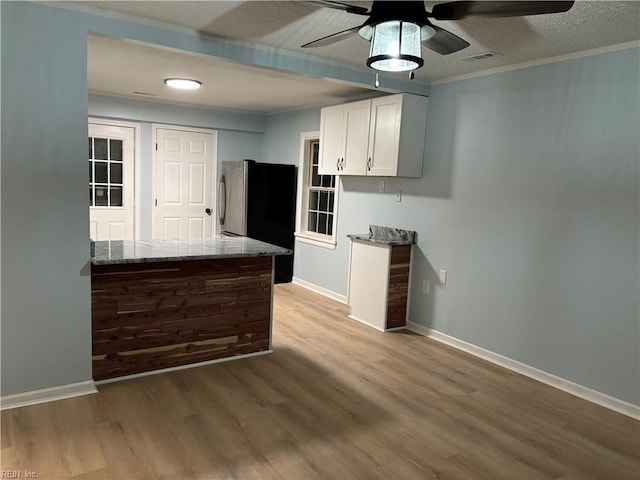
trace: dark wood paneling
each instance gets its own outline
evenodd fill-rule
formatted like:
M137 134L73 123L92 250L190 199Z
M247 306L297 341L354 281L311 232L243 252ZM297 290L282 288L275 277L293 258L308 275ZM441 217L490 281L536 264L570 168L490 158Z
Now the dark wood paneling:
M392 246L391 259L391 266L397 266L410 263L411 249L411 245L404 245L400 246L396 245L397 246Z
M269 346L271 313L272 257L253 257L138 264L108 265L92 265L92 304L93 378L98 380L198 362L267 350Z
M406 320L409 278L409 273L411 254L411 246L392 246L390 265L386 328L393 328L405 326Z

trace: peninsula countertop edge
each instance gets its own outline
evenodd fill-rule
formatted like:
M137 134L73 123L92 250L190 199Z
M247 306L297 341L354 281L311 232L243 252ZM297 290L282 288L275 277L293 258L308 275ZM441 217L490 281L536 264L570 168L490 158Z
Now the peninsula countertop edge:
M291 250L246 237L228 237L224 236L201 240L141 240L91 241L91 263L95 265L110 265L123 264L205 260L227 258L237 258L267 256L288 255L292 254Z

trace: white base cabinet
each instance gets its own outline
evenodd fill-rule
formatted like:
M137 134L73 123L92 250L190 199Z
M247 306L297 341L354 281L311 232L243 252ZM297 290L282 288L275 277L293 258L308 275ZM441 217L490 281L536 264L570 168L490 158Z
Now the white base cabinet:
M348 291L348 304L350 308L350 318L382 331L405 327L408 311L408 299L411 256L411 245L405 245L399 246L368 242L354 239L351 243Z

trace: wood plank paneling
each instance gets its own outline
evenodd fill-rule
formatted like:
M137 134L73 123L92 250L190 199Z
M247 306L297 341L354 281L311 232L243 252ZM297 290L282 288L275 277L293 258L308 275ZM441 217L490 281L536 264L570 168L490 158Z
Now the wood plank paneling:
M92 304L93 378L98 380L266 350L268 350L271 316L272 257L251 257L175 262L111 265L92 265Z
M392 246L390 265L388 295L386 328L395 328L405 326L406 322L409 279L411 252L411 244L404 246Z

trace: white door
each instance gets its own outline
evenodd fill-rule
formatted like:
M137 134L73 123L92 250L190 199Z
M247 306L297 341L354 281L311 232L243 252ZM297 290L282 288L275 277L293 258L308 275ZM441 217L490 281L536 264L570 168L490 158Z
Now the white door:
M156 128L156 157L154 191L155 192L154 239L200 239L213 237L214 231L213 212L216 211L215 198L213 190L216 159L216 132L207 133L169 128Z
M90 221L90 238L95 241L108 240L134 240L134 128L119 126L89 123L88 129L89 135L88 141L89 153L89 199Z

